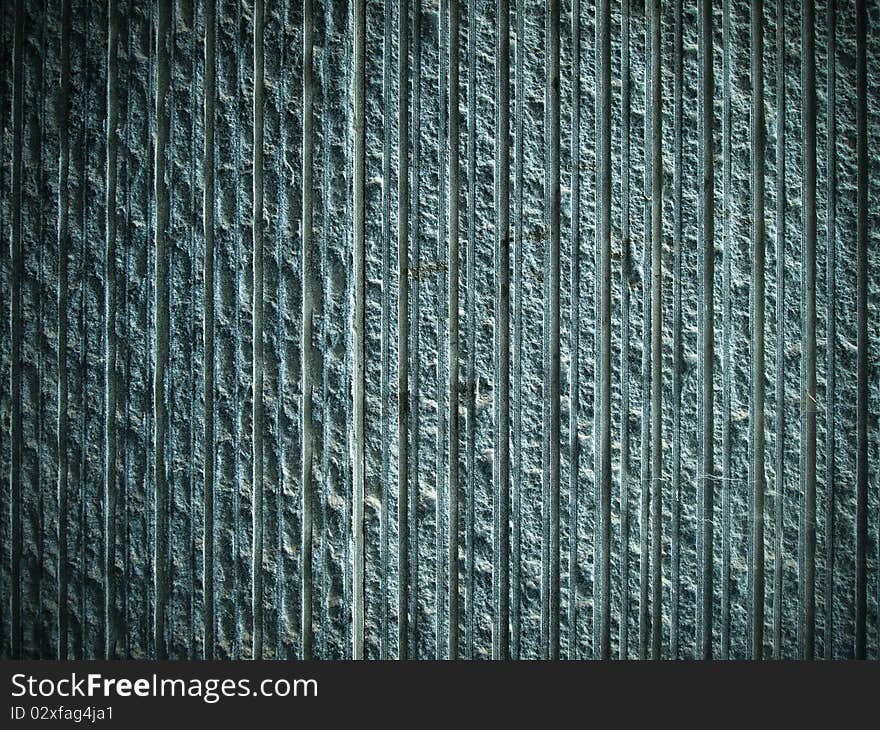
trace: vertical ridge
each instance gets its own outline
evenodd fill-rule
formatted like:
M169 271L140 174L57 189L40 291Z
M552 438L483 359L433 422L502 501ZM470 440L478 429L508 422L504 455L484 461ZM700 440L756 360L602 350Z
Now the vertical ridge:
M398 509L397 521L398 533L398 659L410 659L409 624L410 593L416 586L410 581L409 484L410 414L409 343L410 339L409 316L409 195L409 151L410 147L409 128L409 0L398 0L398 142L398 227L397 236L398 282L398 379L397 397L398 407L398 472L397 487Z
M826 404L825 445L826 479L825 530L824 642L825 658L831 660L834 655L834 605L836 506L836 367L836 243L837 193L837 125L836 102L836 1L828 0L826 11L827 59L826 117L827 121L826 158L826 327Z
M786 113L785 54L785 0L777 0L776 5L776 157L776 312L776 364L775 399L776 403L775 436L776 449L775 466L776 492L773 594L773 659L781 659L782 627L782 612L784 581L783 564L784 536L786 418L785 413L785 290L785 233L787 196L786 181L785 119Z
M721 606L721 659L728 659L730 655L730 640L731 520L731 409L731 372L732 322L731 301L733 240L732 236L731 195L732 180L731 169L731 62L730 0L722 0L723 92L722 123L723 226L722 321L722 527Z
M510 204L509 95L510 13L509 0L499 0L496 12L496 60L495 207L497 218L495 234L496 332L495 368L496 374L495 417L496 421L495 498L495 540L494 548L495 598L496 606L493 636L493 659L510 660L510 561L509 557L510 487L510 278L510 227L509 212Z
M254 30L253 133L252 194L253 293L252 310L252 478L253 500L252 523L252 608L253 620L252 655L256 660L263 657L263 568L263 326L263 83L263 11L263 0L254 0L253 13Z
M353 50L354 156L353 164L354 232L353 268L354 284L353 338L355 347L352 390L353 400L353 436L352 561L352 659L364 659L365 573L364 534L365 458L365 217L364 197L365 193L365 47L366 23L365 0L354 0Z
M620 558L621 609L619 629L619 659L629 659L629 623L630 601L629 591L630 553L629 539L630 435L630 366L629 362L630 348L629 336L630 324L630 281L631 251L630 228L630 111L631 104L630 53L630 0L621 0L621 157L620 164L621 186L621 344L620 377L621 385L620 478L621 482L620 513L621 554Z
M409 658L415 658L418 651L418 596L419 592L418 513L420 461L419 453L420 415L419 411L421 332L420 280L421 244L421 143L420 124L421 112L421 34L422 0L414 0L413 25L413 85L412 126L415 131L412 147L414 184L412 188L412 259L415 270L413 278L412 299L411 361L410 368L413 373L413 382L410 389L409 406L413 439L409 490L410 494L408 501L410 506L408 531L411 540L408 545L410 570L409 578L411 587L409 601L410 622L408 639L409 649Z
M11 648L12 658L23 659L22 552L22 452L23 448L22 417L22 288L23 266L22 229L22 178L23 82L24 0L16 2L13 59L13 123L12 192L11 287L10 317L11 325L11 459L10 467L12 540L11 549L11 609L12 613Z
M68 334L67 311L68 287L69 209L67 190L70 156L68 115L70 100L70 60L71 0L63 0L62 10L61 89L59 107L64 118L59 122L59 163L58 276L59 280L58 301L58 398L57 415L58 481L57 485L59 518L58 525L59 555L58 593L59 619L57 658L62 660L68 658L68 604L69 568L67 519L68 505L68 444L67 421L68 390L67 375L67 348Z
M390 632L390 607L388 551L391 531L390 526L391 491L387 486L391 479L391 455L388 443L383 446L381 460L382 502L380 515L381 531L379 548L381 604L379 613L380 631L379 655L386 660L389 654ZM387 120L383 123L382 156L382 265L382 281L391 283L391 123ZM382 371L382 429L387 433L391 433L391 398L389 381L391 373L391 334L390 330L391 308L390 287L382 286L382 349L381 353ZM383 67L382 93L386 108L391 108L391 77L392 67L391 54L392 0L386 0L382 45Z
M867 72L866 53L868 16L865 0L856 0L856 81L857 103L856 115L857 137L857 345L858 352L857 393L857 438L855 596L855 658L864 660L867 655L867 610L868 478L868 413L869 379L868 298L868 166L869 162L867 144Z
M560 114L559 79L560 0L547 0L548 23L547 28L547 76L545 89L547 110L546 114L549 136L547 147L545 194L549 234L547 291L548 295L548 318L545 335L547 359L546 385L549 402L549 419L547 439L547 471L549 502L546 506L549 523L546 539L548 548L548 560L545 572L550 571L546 578L547 632L546 659L558 659L559 650L559 558L560 396L560 235Z
M643 226L644 236L641 265L642 295L642 324L641 391L640 436L639 575L639 659L648 659L649 636L650 522L651 470L649 451L651 444L651 400L647 395L651 388L652 323L651 310L652 281L651 277L652 253L651 238L653 228L651 222L651 175L652 117L651 92L652 75L647 72L652 54L651 29L646 21L644 35L646 66L643 81L644 112L643 119Z
M475 572L474 567L475 549L474 544L475 490L476 390L476 325L475 321L477 290L475 257L476 251L476 113L476 3L469 0L467 8L467 149L467 239L466 262L466 349L467 357L465 383L466 402L465 407L467 429L465 449L466 472L465 559L466 573L465 584L465 647L464 658L472 659L474 650L474 600Z
M392 432L390 411L391 403L389 380L391 376L390 292L391 286L391 231L392 125L389 118L383 121L382 160L382 262L381 329L380 374L381 410L380 422L384 434L388 435ZM390 630L389 555L391 491L388 486L390 482L391 458L389 445L386 441L381 449L380 468L380 534L379 557L380 566L379 655L381 659L389 659ZM393 0L385 0L383 11L384 21L382 45L383 63L383 77L382 96L386 110L391 108L392 50L392 30Z
M204 633L205 659L213 659L216 637L215 618L214 567L214 471L215 459L214 378L215 364L214 335L215 331L214 310L214 190L214 99L216 91L215 72L215 39L216 17L215 0L205 0L205 38L204 119L205 139L202 166L204 184L203 217L205 244L203 299L205 308L204 329L205 364L204 381L204 428L205 432L204 455L205 473L204 480Z
M312 597L313 523L312 505L314 441L312 409L314 344L313 322L316 294L312 259L313 237L313 92L313 42L314 24L312 0L303 0L303 106L302 173L303 177L302 218L302 315L303 337L301 370L302 374L302 545L302 570L301 617L302 659L312 659L313 632Z
M672 395L673 402L672 449L671 560L671 601L670 652L673 659L679 658L679 637L681 608L680 590L681 472L681 427L682 383L682 258L682 100L683 71L682 46L682 0L674 0L673 63L673 233L672 237L673 251Z
M117 629L113 610L116 594L114 558L116 537L116 427L115 420L117 399L115 370L116 360L115 310L116 306L115 270L116 248L116 171L117 157L116 134L118 108L117 89L117 68L118 10L114 0L108 0L107 57L107 83L106 158L104 279L105 283L103 308L104 312L104 420L104 515L104 552L103 556L104 588L103 620L104 630L103 658L110 659L114 654Z
M448 68L449 0L441 0L437 20L437 154L438 182L436 186L437 208L436 265L443 270L438 277L435 292L436 320L429 332L436 333L436 356L431 364L436 376L434 386L437 425L434 450L435 466L433 475L434 489L434 621L435 658L440 659L449 645L443 633L448 626L447 581L444 575L445 560L449 552L448 524L444 533L444 522L448 522L448 493L444 491L444 477L448 480L449 468L448 457L444 464L444 452L449 443L445 428L449 410L444 411L443 405L448 397L449 376L444 379L443 372L449 353L449 341L444 329L449 322L448 291L445 281L449 274L448 233L448 211L446 201L448 193L448 159L449 155L447 134L448 126ZM447 301L446 317L442 316L440 308L443 296Z
M651 13L651 137L651 226L651 414L651 556L652 574L651 604L652 610L651 633L651 657L656 660L660 658L662 639L662 509L663 474L662 451L662 241L663 166L662 145L662 93L661 0L652 0Z
M570 475L569 482L569 567L568 643L570 660L577 658L578 624L578 548L580 437L579 431L580 393L580 246L580 154L581 131L580 127L581 27L581 0L574 0L572 11L572 67L571 126L572 130L571 151L571 262L570 267L571 289L571 346L569 436Z
M247 582L240 565L246 536L242 534L242 493L239 486L243 478L243 459L246 455L246 437L242 423L245 411L246 387L242 377L245 371L243 360L243 319L246 314L243 310L242 284L246 282L240 262L248 260L243 252L242 230L246 225L242 213L242 188L240 171L244 171L245 162L242 157L243 136L240 99L244 90L245 71L242 56L235 52L241 40L241 33L246 27L242 17L245 10L239 2L234 2L234 23L230 24L224 56L233 51L230 67L235 70L226 78L230 107L235 110L229 117L234 177L223 182L234 186L232 215L233 229L232 241L228 241L230 257L227 276L231 276L233 283L232 312L232 372L226 374L232 376L232 405L231 412L233 452L231 460L233 481L231 487L232 530L231 553L232 588L231 593L234 623L232 627L232 659L242 659L243 636L246 632L244 602L246 598ZM222 13L218 24L224 26Z
M803 595L802 618L804 627L802 650L803 658L812 659L814 655L815 633L816 471L816 184L817 179L816 158L816 89L814 9L814 0L804 0L802 7L802 129L804 153L803 184L803 295L804 318L803 341L803 392L801 398L803 441L803 550Z
M701 73L701 148L702 196L701 200L702 238L701 245L702 273L701 323L702 327L700 347L702 394L702 431L700 477L701 498L699 507L700 519L700 591L698 613L698 656L704 659L711 659L713 655L714 597L714 501L715 479L714 446L714 334L715 226L714 121L714 62L712 0L702 0L700 5Z
M764 398L765 366L764 343L765 271L764 169L765 153L763 59L763 0L752 0L751 5L751 144L752 223L751 344L751 478L752 482L750 583L751 587L751 659L763 659L764 593L764 493L765 486L764 463Z
M216 92L215 71L215 38L216 12L214 0L205 0L204 96L204 147L202 163L204 190L203 204L204 256L203 270L204 332L204 454L204 543L203 547L204 623L204 650L206 659L213 659L216 638L214 576L214 491L215 457L214 376L216 355L214 344L215 329L214 308L215 299L214 268L214 164L214 100Z
M91 200L86 180L94 150L93 139L89 116L90 86L94 84L95 69L89 65L90 38L94 29L89 22L93 8L92 3L87 3L78 21L82 23L78 62L82 64L81 85L77 88L80 117L80 134L78 155L75 160L78 179L76 228L78 251L74 258L77 267L76 306L77 331L75 335L76 388L77 392L74 407L79 409L75 416L77 422L76 439L77 460L74 467L78 482L75 503L75 563L74 586L76 606L72 612L78 620L73 645L74 658L83 659L89 655L89 633L93 618L89 613L88 566L91 543L89 539L89 489L93 484L90 480L88 435L90 423L88 388L88 360L89 344L86 338L89 305L94 304L85 285L86 267L92 249L88 246Z
M600 150L598 168L600 178L597 182L600 207L599 213L600 311L600 334L599 419L600 423L599 446L599 512L600 579L599 602L599 658L609 660L611 648L610 634L611 622L610 602L611 596L611 403L611 161L611 65L610 0L600 0L598 25L600 93Z
M457 659L459 644L459 592L458 563L459 541L459 464L458 460L459 422L459 182L459 116L458 95L459 73L459 11L458 0L449 0L448 113L449 154L448 159L448 293L448 388L449 408L447 440L448 500L447 530L448 614L447 655L449 659Z
M523 201L524 171L523 159L524 111L524 84L523 79L525 30L523 0L517 0L516 18L515 77L515 144L514 154L515 158L514 245L514 318L513 351L516 355L514 374L514 409L513 422L514 456L514 476L512 486L512 507L513 519L511 541L512 564L511 619L511 659L519 659L521 651L521 589L522 513L521 509L522 483L522 389L523 373L522 350L523 280Z
M167 571L168 488L165 459L167 416L165 386L169 344L168 270L167 261L168 252L167 233L169 218L169 202L165 176L165 153L169 138L169 124L165 106L170 84L170 67L168 43L171 15L171 0L161 0L158 7L156 33L157 75L155 110L157 120L154 171L154 188L156 211L154 278L155 276L155 365L153 391L155 454L155 544L154 548L155 584L155 642L158 659L166 659L165 628L168 590Z
M203 392L200 381L200 374L204 369L204 341L198 338L203 333L204 303L200 289L200 260L204 255L204 236L200 229L199 213L202 178L200 174L200 137L203 132L199 119L204 93L204 71L199 52L205 20L200 6L184 7L184 22L189 24L189 33L184 37L191 55L186 60L189 73L186 104L189 127L186 137L188 160L185 201L190 211L187 222L187 241L194 255L186 261L186 308L185 337L190 340L188 355L193 359L193 370L188 374L186 387L182 391L182 396L190 401L186 405L186 434L188 442L183 450L188 461L187 467L185 496L192 509L186 516L187 539L186 544L187 580L183 590L187 593L187 657L191 659L204 657L204 646L200 634L204 630L201 622L205 596L200 589L199 570L201 566L199 550L204 541L203 518L200 511L204 490L204 464L200 451L203 440L199 430Z
M303 629L300 656L305 657L307 648L311 657L325 657L334 638L324 626L319 627L320 639L315 636L315 616L320 624L330 619L330 586L333 580L327 546L321 538L321 528L315 536L315 522L325 527L331 519L327 506L325 489L318 484L306 490L304 477L301 481L301 507L305 507L308 501L310 515L308 523L303 520L300 541L303 557L300 569L300 628ZM331 369L324 361L321 368L320 385L322 422L320 429L313 425L313 396L319 385L315 383L302 392L302 406L309 409L309 419L302 422L301 430L303 437L308 437L310 455L307 466L302 456L303 440L300 445L301 457L301 478L308 473L311 484L315 462L320 462L320 474L328 474L334 455L327 447L334 424L326 415L330 409L327 405L331 390ZM309 320L311 331L310 343L303 342L303 348L311 348L316 337L323 343L329 335L333 318L330 301L322 295L319 307L321 322L316 336L313 321L315 312L307 319L303 313L308 304L306 295L308 276L314 276L303 267L301 285L301 321ZM328 206L318 206L324 208L320 215L320 265L323 271L329 264L331 249L329 240L331 220ZM331 144L324 144L320 154L321 181L320 189L321 201L332 201L330 163ZM317 76L317 89L327 89L330 82L328 59L321 53L312 72ZM327 126L331 112L324 93L319 92L320 126ZM316 437L315 431L320 431L320 457L315 456L313 441ZM300 351L301 374L312 360L304 360L307 350ZM310 254L301 255L301 265L308 263L312 267ZM325 32L333 35L333 25L331 20ZM314 599L315 583L322 595ZM315 205L313 201L310 208L313 221ZM310 225L309 240L316 234ZM307 154L303 144L300 150L305 154L314 155L310 150ZM308 640L304 630L308 622ZM303 201L308 193L303 189ZM313 121L318 114L310 114ZM309 382L314 378L310 372Z

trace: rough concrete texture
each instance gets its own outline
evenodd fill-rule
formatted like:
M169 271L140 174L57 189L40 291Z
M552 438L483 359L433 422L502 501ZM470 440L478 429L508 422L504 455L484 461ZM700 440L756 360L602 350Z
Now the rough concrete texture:
M874 201L880 181L880 6L873 0L842 2L564 0L482 0L42 0L0 5L0 237L2 241L0 379L0 657L533 658L880 657L880 370L880 210ZM654 6L658 6L660 93L652 92ZM814 11L814 65L802 21ZM499 34L508 26L509 58L499 57ZM809 222L815 183L815 250Z

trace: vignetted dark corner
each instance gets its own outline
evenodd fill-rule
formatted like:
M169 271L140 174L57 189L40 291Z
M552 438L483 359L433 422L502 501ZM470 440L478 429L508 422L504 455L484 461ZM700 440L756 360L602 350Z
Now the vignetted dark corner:
M3 0L0 18L0 175L2 428L0 432L0 657L331 658L880 657L880 369L880 96L880 7L875 0L597 0Z

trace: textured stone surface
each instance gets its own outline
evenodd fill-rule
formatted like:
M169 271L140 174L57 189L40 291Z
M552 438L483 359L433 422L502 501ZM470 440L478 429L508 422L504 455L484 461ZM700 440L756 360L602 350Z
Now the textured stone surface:
M357 26L356 0L160 0L17 0L0 9L0 287L0 468L0 657L426 658L499 656L499 632L509 631L511 656L533 658L560 657L679 657L752 657L758 606L763 657L802 657L814 628L816 657L853 657L863 630L866 656L880 659L880 376L880 213L873 200L880 177L879 6L866 2L867 268L859 267L857 2L838 4L835 57L831 59L827 0L816 1L816 548L812 558L807 537L809 436L806 430L805 168L801 18L807 3L763 1L764 165L764 544L755 544L756 373L752 367L755 297L753 69L750 2L713 2L714 96L704 99L699 6L662 2L661 107L653 109L650 85L651 7L638 0L610 3L610 319L602 327L601 3L566 0L559 8L559 123L549 102L554 1L510 2L509 106L498 108L497 4L486 0L364 0L365 26ZM652 425L651 254L651 120L662 114L660 432ZM704 281L703 145L714 150L714 281ZM610 437L610 546L604 553L602 432ZM704 332L714 333L713 419L706 423ZM859 351L867 353L865 441L858 440ZM559 255L553 256L553 157L559 141ZM510 123L510 170L496 168L499 119ZM510 463L500 463L501 403L510 404ZM602 407L602 342L610 345L610 412ZM497 338L503 326L509 337L509 390L504 390ZM556 294L559 302L559 393L551 381ZM510 231L500 231L496 196L508 178ZM859 276L867 282L867 338L858 338ZM509 625L504 627L497 584L509 565ZM363 123L363 231L358 231L357 171ZM712 489L711 544L703 544L702 496ZM714 469L704 476L703 429L713 435ZM866 494L858 497L858 450L867 451ZM499 524L499 489L509 489L510 525ZM712 140L703 139L702 108L714 109ZM498 307L504 279L510 281L509 322ZM714 296L714 320L706 321L702 306L707 285ZM711 579L711 611L703 612L704 564ZM660 439L663 473L652 473L653 443ZM810 571L815 570L815 613L808 611ZM867 516L866 540L857 541L859 509ZM661 523L651 519L655 491L661 495ZM510 252L509 271L499 268L499 244ZM501 560L501 530L509 530L510 553ZM855 588L860 570L867 578L863 605ZM363 70L363 110L353 91ZM361 38L365 68L355 67Z

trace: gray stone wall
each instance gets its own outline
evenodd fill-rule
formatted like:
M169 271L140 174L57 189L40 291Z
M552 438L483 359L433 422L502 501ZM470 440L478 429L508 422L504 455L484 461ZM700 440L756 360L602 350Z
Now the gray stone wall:
M0 306L0 657L311 658L880 658L880 209L875 203L880 177L880 6L873 0L651 0L157 0L9 0L0 7Z

